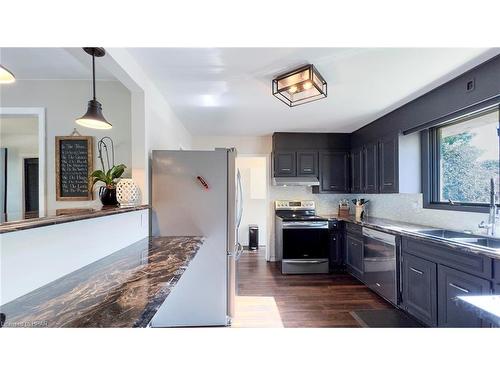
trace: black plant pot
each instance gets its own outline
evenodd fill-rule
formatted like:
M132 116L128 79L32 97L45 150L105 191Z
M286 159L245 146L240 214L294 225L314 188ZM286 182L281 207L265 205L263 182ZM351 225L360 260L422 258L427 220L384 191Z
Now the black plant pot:
M117 198L116 195L116 189L115 187L111 188L105 187L107 186L101 186L99 189L99 196L101 201L104 206L117 206L118 204Z

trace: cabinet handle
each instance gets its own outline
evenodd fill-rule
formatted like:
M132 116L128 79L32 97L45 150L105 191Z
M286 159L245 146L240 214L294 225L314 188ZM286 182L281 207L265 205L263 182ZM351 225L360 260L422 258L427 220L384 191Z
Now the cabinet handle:
M288 168L283 168L280 170L285 171L289 171L292 169Z
M420 275L423 275L424 272L421 271L412 267L408 267L411 268L409 269Z
M384 183L384 186L391 186L394 184L392 183Z
M312 169L310 168L304 168L303 171L308 172L312 171Z
M470 293L470 291L466 289L456 285L456 284L453 283L449 283L449 287L450 286L465 293Z

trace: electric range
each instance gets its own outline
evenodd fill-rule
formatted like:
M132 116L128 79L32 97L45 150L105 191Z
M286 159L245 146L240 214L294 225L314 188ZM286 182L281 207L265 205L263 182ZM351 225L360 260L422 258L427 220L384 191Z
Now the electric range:
M329 249L329 222L327 218L316 215L315 205L314 201L281 201L275 201L275 247L277 260L281 260L281 270L283 274L328 273L329 269L329 261L328 257Z

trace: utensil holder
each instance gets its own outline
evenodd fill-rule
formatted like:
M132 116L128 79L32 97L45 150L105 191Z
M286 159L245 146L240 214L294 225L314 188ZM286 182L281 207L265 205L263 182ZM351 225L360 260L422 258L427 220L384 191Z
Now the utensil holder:
M364 205L356 205L355 208L355 216L356 220L361 220L362 218L362 214L364 210Z

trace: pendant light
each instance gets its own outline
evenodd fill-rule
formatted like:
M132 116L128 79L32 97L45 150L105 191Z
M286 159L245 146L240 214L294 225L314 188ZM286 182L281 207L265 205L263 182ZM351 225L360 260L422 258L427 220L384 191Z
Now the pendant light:
M0 65L0 84L9 84L15 82L15 77L12 72L11 72L6 68L4 66Z
M111 129L112 125L104 118L102 111L102 106L100 102L96 100L95 79L95 57L101 57L105 55L105 51L104 48L96 47L86 47L82 49L88 54L92 56L92 67L93 89L93 99L88 102L88 108L86 113L81 117L76 120L76 123L83 126L95 129Z

